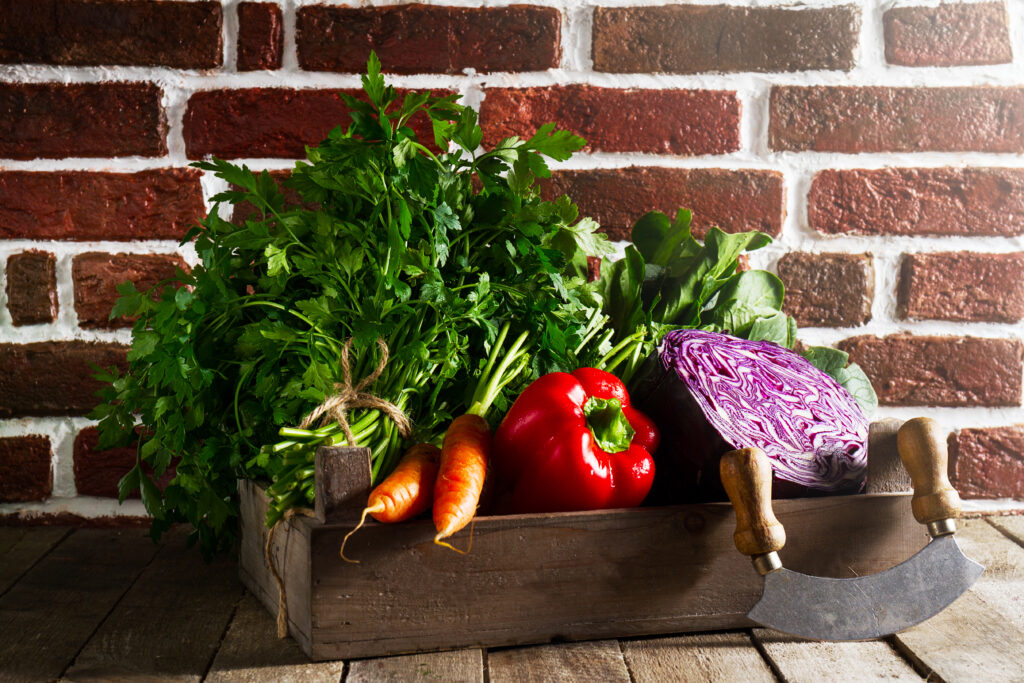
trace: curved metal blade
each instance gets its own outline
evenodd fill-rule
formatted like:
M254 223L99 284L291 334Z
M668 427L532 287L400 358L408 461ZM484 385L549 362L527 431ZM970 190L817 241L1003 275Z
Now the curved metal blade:
M793 635L822 640L857 640L873 638L897 632L927 619L944 609L972 585L985 569L965 556L951 534L935 539L908 560L881 573L848 579L814 577L784 569L766 574L761 600L748 612L748 617L764 625Z

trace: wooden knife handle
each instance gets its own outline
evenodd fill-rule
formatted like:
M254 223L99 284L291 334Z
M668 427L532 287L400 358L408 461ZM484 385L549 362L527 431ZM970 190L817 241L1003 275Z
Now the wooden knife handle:
M915 519L922 525L958 517L960 510L960 497L947 478L948 454L945 436L934 419L921 417L912 419L903 424L897 434L897 443L900 457L913 483L912 509Z
M774 514L771 505L772 468L768 458L762 450L755 448L745 448L725 453L720 462L720 473L722 482L736 513L737 523L734 539L737 549L745 555L756 556L780 550L785 544L785 530Z

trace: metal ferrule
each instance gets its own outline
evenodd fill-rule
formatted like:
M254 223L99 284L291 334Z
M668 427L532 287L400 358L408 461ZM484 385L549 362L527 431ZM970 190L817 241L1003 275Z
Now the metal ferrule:
M754 567L760 575L764 576L774 571L781 569L783 565L777 552L774 551L764 554L753 556L752 561Z
M954 519L944 519L927 523L927 528L930 535L933 538L944 535L952 534L956 532L956 523Z

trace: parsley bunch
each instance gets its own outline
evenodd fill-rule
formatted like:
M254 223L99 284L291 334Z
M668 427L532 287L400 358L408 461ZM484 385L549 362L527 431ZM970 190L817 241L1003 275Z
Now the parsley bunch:
M378 339L389 346L391 359L368 391L399 406L415 423L414 441L438 441L451 418L467 410L477 384L506 337L526 340L516 351L525 361L501 364L508 376L488 379L488 386L514 391L545 372L574 369L608 338L600 298L586 279L586 256L608 254L609 248L593 220L579 219L577 208L566 198L542 201L534 181L549 174L546 158L564 160L585 144L581 138L546 124L530 139L508 138L483 153L476 113L453 97L411 92L402 97L384 82L376 56L371 55L363 81L365 99L345 97L352 123L346 130L336 129L297 166L285 184L302 199L291 203L272 176L219 160L197 163L234 187L214 197L214 210L188 233L202 262L155 293L124 285L113 315L136 315L128 372L106 371L102 403L91 415L100 420L101 448L138 441L138 463L119 483L121 498L139 488L157 536L177 521L194 526L192 538L208 554L231 547L237 530L237 477L270 480L271 522L290 507L312 503L314 450L320 444L346 442L337 424L305 430L295 427L343 381L339 360L346 341L352 340L351 366L354 382L372 372L380 361ZM373 409L355 409L348 416L357 444L372 448L374 478L388 474L407 445L392 422ZM248 204L255 213L237 225L219 215L222 205ZM162 492L153 481L174 463L175 477ZM433 141L420 141L413 128L432 130ZM495 404L500 414L509 400L499 392Z

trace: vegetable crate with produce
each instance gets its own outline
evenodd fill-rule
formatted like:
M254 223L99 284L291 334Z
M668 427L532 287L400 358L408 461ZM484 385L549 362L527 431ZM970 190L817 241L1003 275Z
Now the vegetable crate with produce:
M603 262L599 278L589 278L588 258L610 256L615 250L567 197L544 200L538 186L551 160L564 161L585 141L548 123L528 139L506 138L484 151L475 112L450 96L395 92L371 55L361 99L346 97L352 124L332 132L284 182L302 201L290 202L273 177L215 159L197 164L232 185L190 234L201 262L156 294L125 285L114 315L136 315L127 373L105 372L104 401L96 410L103 446L139 442L138 464L120 483L122 497L139 488L157 536L177 522L192 525L192 540L208 555L239 547L242 579L314 659L369 656L443 648L662 633L745 625L759 583L732 547L732 513L716 476L718 459L731 448L760 446L772 460L775 476L796 498L777 501L776 514L791 532L786 566L834 576L870 573L895 564L923 545L903 495L863 493L874 392L842 352L815 346L795 353L796 325L782 311L783 285L770 272L739 269L739 255L770 243L767 235L710 230L701 244L689 234L690 212L647 214L637 223L622 258ZM892 462L891 439L878 437L871 461ZM225 205L248 204L247 219L221 218ZM162 491L154 483L173 463L175 476Z

